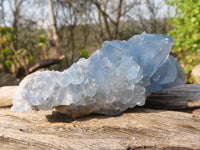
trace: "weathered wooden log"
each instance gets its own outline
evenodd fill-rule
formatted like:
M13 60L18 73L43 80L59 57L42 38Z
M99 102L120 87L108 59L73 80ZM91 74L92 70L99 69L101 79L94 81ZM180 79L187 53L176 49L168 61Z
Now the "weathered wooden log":
M12 100L18 86L3 86L5 87L0 87L0 108L3 107L7 107L12 106L13 103L11 102L14 100Z
M26 66L27 68L28 73L31 73L41 68L46 68L51 66L52 65L59 63L60 61L65 59L65 56L63 55L56 59L50 59L42 60L36 63L30 64ZM16 76L18 78L24 77L26 75L26 71L25 71L24 67L22 67L18 69Z
M175 110L188 109L194 107L200 107L200 85L198 84L184 84L186 85L176 87L169 89L163 90L159 92L152 93L150 97L148 97L148 98L145 105L146 108L160 109Z
M73 120L55 111L29 111L22 113L14 113L10 111L10 108L0 108L0 149L6 150L13 149L50 149L52 150L63 149L135 149L139 150L146 149L155 150L160 149L171 150L179 150L200 149L200 105L199 101L200 97L200 85L186 85L154 93L149 97L145 106L131 109L128 110L121 115L116 117L108 117L95 114Z

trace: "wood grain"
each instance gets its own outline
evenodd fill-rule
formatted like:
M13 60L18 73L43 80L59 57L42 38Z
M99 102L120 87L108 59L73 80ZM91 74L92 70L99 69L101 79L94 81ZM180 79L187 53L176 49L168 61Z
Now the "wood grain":
M36 150L40 149L43 150L88 149L132 149L141 150L143 149L158 150L162 149L167 150L179 150L200 149L200 106L199 102L200 98L200 85L186 85L154 93L149 97L145 106L131 109L128 110L119 116L113 117L108 117L100 115L92 115L76 119L67 118L66 116L54 111L29 111L22 113L14 113L10 111L10 108L0 108L0 149L5 150L11 150L15 149L20 150Z

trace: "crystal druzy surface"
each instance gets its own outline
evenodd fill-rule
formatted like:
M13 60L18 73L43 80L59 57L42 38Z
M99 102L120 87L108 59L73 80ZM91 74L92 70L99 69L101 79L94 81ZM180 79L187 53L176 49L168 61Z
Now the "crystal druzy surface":
M129 108L134 108L136 105L143 106L147 97L152 92L168 88L185 83L185 75L183 70L177 59L169 55L171 49L173 44L173 38L166 35L150 34L143 33L143 34L134 36L127 41L105 41L100 50L96 50L88 59L81 58L79 61L63 72L53 71L36 72L23 79L14 97L12 111L16 112L20 112L32 109L40 109L47 110L55 107L57 110L70 116L75 117L87 114L94 113L109 115L116 115Z

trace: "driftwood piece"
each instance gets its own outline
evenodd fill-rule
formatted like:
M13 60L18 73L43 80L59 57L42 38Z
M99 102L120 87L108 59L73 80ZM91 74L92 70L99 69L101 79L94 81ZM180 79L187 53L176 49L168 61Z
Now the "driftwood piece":
M28 73L31 73L41 68L46 68L51 66L52 65L59 63L60 61L65 59L65 56L63 55L56 59L50 59L42 60L36 63L31 64L27 66L26 65ZM16 76L18 78L24 77L26 75L26 71L25 71L24 67L22 67L18 69Z
M177 110L187 109L195 107L200 107L200 84L186 84L186 85L164 90L159 92L152 93L150 97L148 98L146 102L145 107L149 108L158 109Z
M14 95L18 86L3 86L5 87L0 87L0 108L3 107L8 107L12 105L13 103L11 102L13 102L12 98L13 100L13 95Z
M157 150L155 149L176 150L200 149L200 107L199 103L200 95L200 85L186 85L174 88L155 93L149 97L145 106L131 109L128 110L121 115L116 117L109 117L98 115L91 115L73 120L55 111L29 111L22 113L12 113L9 108L0 108L0 149L6 150L13 149L25 150L34 149L50 149L52 150L65 149L135 149L139 150L146 149Z

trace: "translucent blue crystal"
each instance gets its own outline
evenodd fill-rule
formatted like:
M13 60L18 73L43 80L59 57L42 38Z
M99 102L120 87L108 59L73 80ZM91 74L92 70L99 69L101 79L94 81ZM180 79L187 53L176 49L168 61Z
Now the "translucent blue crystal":
M14 104L11 111L20 112L31 109L43 109L45 110L55 108L59 111L68 115L74 117L91 113L98 113L108 115L116 115L129 108L134 108L136 105L143 106L147 97L152 92L179 85L185 83L185 75L183 70L177 59L169 55L171 49L173 44L173 38L165 35L150 34L143 33L143 34L134 36L127 41L105 41L101 49L96 51L87 59L81 58L79 61L63 72L53 71L36 72L28 76L21 82L14 98Z

